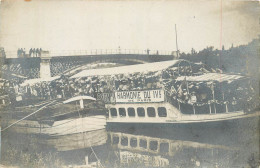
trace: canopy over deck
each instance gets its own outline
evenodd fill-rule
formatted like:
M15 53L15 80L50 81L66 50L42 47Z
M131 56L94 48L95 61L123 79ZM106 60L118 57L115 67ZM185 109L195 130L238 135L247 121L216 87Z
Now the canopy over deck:
M109 68L98 69L84 70L72 76L71 78L76 78L94 76L105 76L110 75L127 74L131 74L141 72L141 73L146 72L155 72L163 70L168 68L174 65L176 65L185 60L180 59L179 60L175 60L159 62L151 63L140 64L134 65L124 66Z
M61 77L59 76L54 76L56 77L44 78L39 78L27 80L22 83L21 86L32 85L37 84L35 83L46 82L50 82L59 78Z
M71 98L63 102L64 104L69 103L75 101L85 100L96 101L96 99L90 96L78 96Z
M185 80L186 77L186 81L191 81L195 82L204 81L212 81L225 82L223 81L231 82L235 80L246 78L245 76L236 75L232 75L219 73L207 73L197 76L181 76L176 79L177 81L181 81Z

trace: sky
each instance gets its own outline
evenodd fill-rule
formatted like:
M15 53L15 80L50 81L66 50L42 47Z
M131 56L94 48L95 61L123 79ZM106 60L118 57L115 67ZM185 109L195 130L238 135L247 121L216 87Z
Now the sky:
M132 1L110 0L112 1L95 0L24 0L2 0L0 7L0 47L4 47L5 51L16 53L18 48L41 48L44 50L59 51L68 50L116 49L120 46L121 49L158 50L176 51L175 23L177 26L178 44L180 52L190 52L192 47L197 51L209 46L220 49L223 44L228 49L232 44L236 46L247 43L258 37L259 33L259 22L260 2L254 1L200 0L193 1L189 0L180 1L176 0L156 1L154 0ZM11 55L6 57L15 57L15 54Z

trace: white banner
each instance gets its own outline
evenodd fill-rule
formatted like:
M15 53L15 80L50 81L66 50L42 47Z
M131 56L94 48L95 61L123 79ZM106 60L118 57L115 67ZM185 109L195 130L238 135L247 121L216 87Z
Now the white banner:
M115 102L114 93L97 93L97 100L101 100L105 103L111 103Z
M164 100L164 91L161 89L157 90L153 90L137 91L123 91L115 92L115 99L117 103L140 102L163 102Z

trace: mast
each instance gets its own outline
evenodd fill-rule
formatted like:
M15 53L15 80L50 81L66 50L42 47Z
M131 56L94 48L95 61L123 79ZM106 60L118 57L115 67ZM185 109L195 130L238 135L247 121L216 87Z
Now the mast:
M177 54L177 58L179 58L179 52L178 47L177 34L177 28L175 23L175 28L176 40L176 44Z

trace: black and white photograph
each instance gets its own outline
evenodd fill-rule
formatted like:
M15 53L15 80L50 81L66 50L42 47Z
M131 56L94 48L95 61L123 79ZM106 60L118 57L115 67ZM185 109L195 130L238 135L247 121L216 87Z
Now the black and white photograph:
M0 168L210 168L260 168L260 98L259 94L260 60L260 0L126 0L0 0Z

